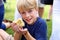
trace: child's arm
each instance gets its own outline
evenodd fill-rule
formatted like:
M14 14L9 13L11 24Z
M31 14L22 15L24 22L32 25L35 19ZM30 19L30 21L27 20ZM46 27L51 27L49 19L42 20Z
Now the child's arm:
M23 28L25 29L21 28L23 29L19 28L20 31L24 36L27 40L37 40L35 38L31 36L27 28Z
M15 32L14 36L14 40L20 40L22 36L22 34L17 32Z
M28 32L24 35L27 40L37 40L31 36L29 32Z

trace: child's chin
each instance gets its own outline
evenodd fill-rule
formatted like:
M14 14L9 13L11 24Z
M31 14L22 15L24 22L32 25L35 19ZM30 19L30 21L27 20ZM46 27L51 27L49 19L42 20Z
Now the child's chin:
M34 23L31 22L26 22L30 25Z

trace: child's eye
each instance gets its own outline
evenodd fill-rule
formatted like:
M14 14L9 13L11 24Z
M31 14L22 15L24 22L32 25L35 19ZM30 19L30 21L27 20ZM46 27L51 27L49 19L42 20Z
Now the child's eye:
M29 13L32 12L32 9L28 11Z
M22 12L22 14L25 14L25 12Z

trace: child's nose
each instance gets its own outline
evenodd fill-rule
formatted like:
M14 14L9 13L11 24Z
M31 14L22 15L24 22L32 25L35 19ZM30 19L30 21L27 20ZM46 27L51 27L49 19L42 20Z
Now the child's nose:
M26 13L26 17L29 17L30 16L29 13Z

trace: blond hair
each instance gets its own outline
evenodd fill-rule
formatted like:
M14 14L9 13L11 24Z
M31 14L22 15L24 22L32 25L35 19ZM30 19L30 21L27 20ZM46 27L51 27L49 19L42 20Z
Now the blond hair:
M20 10L24 10L22 11L27 10L28 10L32 8L37 8L37 5L36 0L18 0L17 4L17 8L20 13Z

